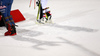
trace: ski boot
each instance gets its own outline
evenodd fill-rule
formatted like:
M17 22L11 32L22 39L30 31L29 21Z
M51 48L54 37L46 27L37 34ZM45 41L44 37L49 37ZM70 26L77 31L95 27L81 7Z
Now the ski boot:
M11 25L9 24L7 24L8 28L6 29L9 31L5 32L5 34L3 35L8 36L14 36L15 34L13 29Z
M45 24L46 18L46 13L43 13L42 17L36 21L40 24Z
M47 13L43 13L43 18L42 16L41 22L46 23L46 22L48 19L47 15L45 14Z
M48 18L50 21L52 16L49 10L48 12L46 12Z
M37 20L37 24L44 24L42 17L41 19L39 19Z
M51 23L52 22L51 18L52 16L49 10L47 13L46 11L46 22Z
M14 20L10 18L12 18L12 15L9 16L10 21L12 24L12 26L11 26L14 31L14 34L17 35L15 26L18 26L16 25L15 25Z

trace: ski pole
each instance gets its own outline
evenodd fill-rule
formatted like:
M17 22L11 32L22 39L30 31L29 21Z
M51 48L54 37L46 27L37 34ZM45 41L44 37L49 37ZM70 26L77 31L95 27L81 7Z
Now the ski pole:
M36 0L34 0L34 10L36 5Z
M32 0L30 0L29 8L30 7L31 7Z

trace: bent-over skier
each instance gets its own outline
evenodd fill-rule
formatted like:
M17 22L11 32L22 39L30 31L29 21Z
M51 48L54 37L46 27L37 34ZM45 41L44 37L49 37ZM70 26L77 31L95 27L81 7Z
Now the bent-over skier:
M48 0L39 0L35 3L40 7L40 14L39 22L44 21L45 18L47 20L44 22L48 22L46 21L51 20L51 14L49 8L48 6L47 8L47 4ZM40 6L39 5L40 3Z

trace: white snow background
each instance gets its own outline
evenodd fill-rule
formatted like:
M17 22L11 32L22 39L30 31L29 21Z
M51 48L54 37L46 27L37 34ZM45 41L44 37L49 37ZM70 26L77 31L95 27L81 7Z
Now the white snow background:
M26 20L21 22L15 23L18 25L17 30L17 35L15 36L4 36L4 33L7 31L5 27L0 27L0 56L100 56L100 24L100 0L48 0L48 5L46 6L49 6L52 14L52 18L53 24L51 24L39 25L35 23L36 18L38 9L38 7L37 6L35 10L34 7L33 0L30 9L29 6L30 0L14 0L12 7L12 10L19 9L26 19Z

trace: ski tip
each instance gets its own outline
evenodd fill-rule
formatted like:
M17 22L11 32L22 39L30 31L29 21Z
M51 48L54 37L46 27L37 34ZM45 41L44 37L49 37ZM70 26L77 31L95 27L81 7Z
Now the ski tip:
M35 22L36 24L41 25L44 23Z

